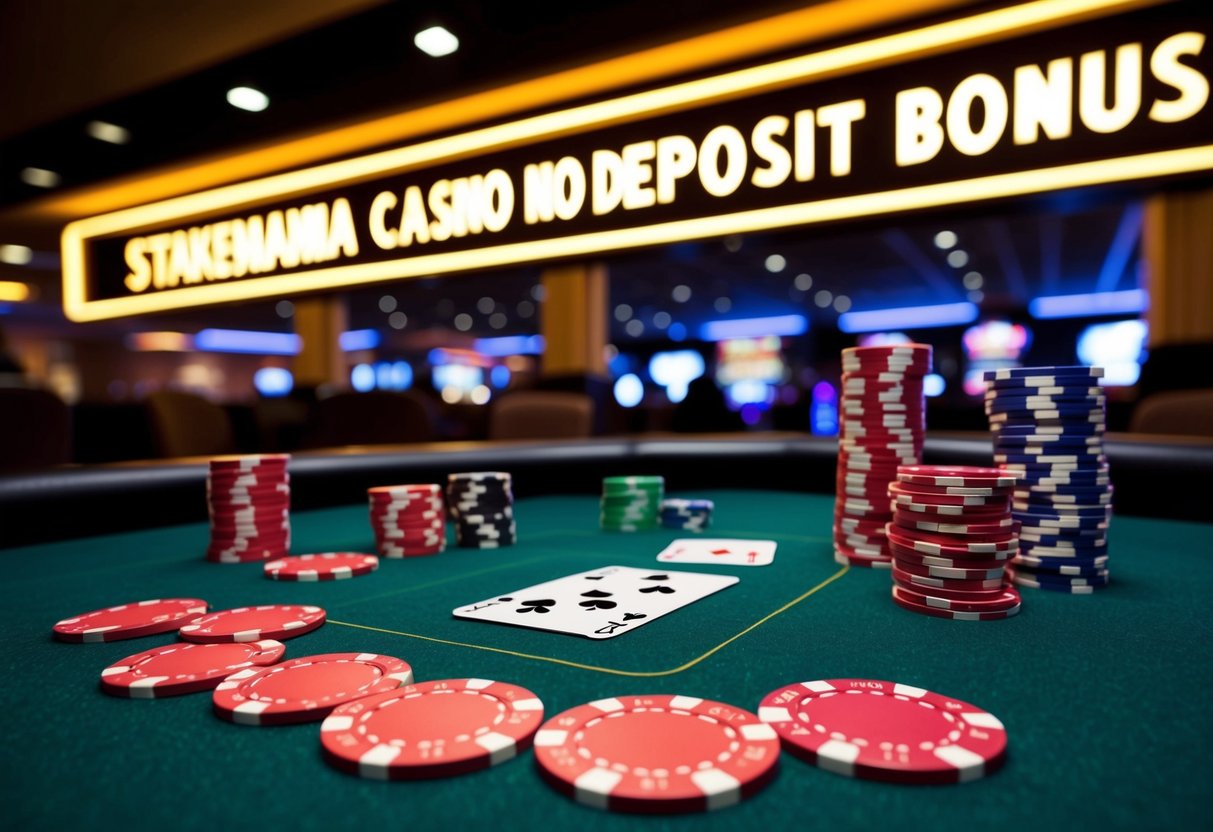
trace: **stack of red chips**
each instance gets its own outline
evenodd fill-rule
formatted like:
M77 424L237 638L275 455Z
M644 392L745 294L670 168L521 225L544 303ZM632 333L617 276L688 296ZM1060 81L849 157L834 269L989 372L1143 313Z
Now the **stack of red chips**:
M290 457L285 454L271 454L212 459L210 463L207 485L211 538L206 557L209 561L221 563L238 563L276 559L288 554L290 546L290 488L287 468Z
M1004 567L1017 554L1020 524L1013 519L1011 497L1016 481L1015 473L995 468L920 465L900 467L896 482L888 487L895 511L886 532L894 559L892 597L899 606L921 614L960 620L987 620L1010 617L1020 610L1020 595L1004 576Z
M442 485L436 484L407 484L402 485L374 487L368 490L371 523L380 555L387 558L400 558L436 554L446 549L446 512Z
M925 431L925 405L923 379L931 371L932 349L929 345L911 344L850 348L842 351L842 385L839 409L840 433L834 524L835 561L868 567L889 568L892 563L884 528L892 517L887 486L896 479L897 466L920 462Z

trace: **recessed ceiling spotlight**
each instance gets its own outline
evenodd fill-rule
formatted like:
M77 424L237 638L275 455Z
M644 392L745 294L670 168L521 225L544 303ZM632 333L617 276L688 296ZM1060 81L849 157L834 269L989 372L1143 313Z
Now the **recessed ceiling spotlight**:
M238 86L228 90L226 97L227 102L234 107L251 112L260 112L266 109L270 103L267 95L261 91L247 86Z
M33 250L28 246L13 244L0 245L0 262L12 265L25 265L31 262L33 257Z
M970 261L968 253L962 249L955 249L949 252L946 259L949 265L955 268L964 268Z
M958 242L958 235L954 232L950 230L942 230L935 235L934 242L937 248L946 250L955 246Z
M59 185L61 181L61 176L56 172L45 169L34 167L26 167L20 173L20 177L23 182L34 187L47 188L53 188Z
M414 43L417 48L432 57L442 57L456 52L459 47L459 40L453 33L441 26L432 26L417 33L414 37Z
M98 120L88 122L86 126L86 131L88 135L95 139L109 143L119 145L127 144L132 136L128 129L115 124Z
M765 260L765 267L768 272L777 273L783 271L786 266L787 262L785 257L779 254L770 254Z

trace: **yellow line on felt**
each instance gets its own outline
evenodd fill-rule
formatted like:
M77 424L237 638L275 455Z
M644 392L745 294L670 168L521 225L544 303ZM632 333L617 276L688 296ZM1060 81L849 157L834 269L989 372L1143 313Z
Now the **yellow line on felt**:
M688 670L769 621L789 610L846 574L850 569L849 565L844 565L836 573L699 656L679 666L667 670L653 671L631 671L597 666L550 657L524 653L507 649L468 643L365 625L328 619L327 623L375 632L405 637L452 646L481 650L530 660L546 662L578 669L634 678L648 678L668 676Z

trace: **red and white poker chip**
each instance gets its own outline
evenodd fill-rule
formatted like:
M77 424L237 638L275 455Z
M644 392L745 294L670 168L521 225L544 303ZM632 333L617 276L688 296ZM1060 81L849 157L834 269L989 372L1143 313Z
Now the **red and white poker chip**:
M534 693L520 686L483 679L450 679L409 684L392 691L358 699L335 709L321 725L321 744L326 759L338 769L372 779L391 780L433 778L461 774L503 763L529 747L543 720L544 705Z
M272 639L254 642L203 644L179 642L151 649L119 660L102 671L100 684L103 691L112 695L129 698L162 698L213 689L227 676L249 667L271 665L280 660L285 651L285 645Z
M363 653L336 653L302 657L265 668L249 668L227 677L215 690L212 701L215 714L224 720L245 725L272 725L301 723L321 720L339 706L362 697L388 692L413 681L411 665L395 657Z
M631 812L674 813L712 810L731 806L760 790L775 777L779 756L779 738L773 729L753 714L735 706L694 697L673 695L649 695L608 698L572 708L548 720L535 736L534 755L542 777L556 789L583 804L597 808Z
M236 608L214 612L200 617L179 629L179 636L185 640L199 643L248 642L266 639L289 639L308 633L324 624L326 617L325 609L315 606L291 605L262 605L260 606Z
M903 783L935 784L969 782L998 769L1006 759L1007 739L1004 725L993 715L967 703L912 686L885 681L854 679L834 679L798 683L782 687L762 698L758 716L778 733L788 751L826 770L846 776Z
M336 580L346 579L372 572L378 568L379 560L377 556L370 554L346 552L306 554L281 558L264 563L263 572L265 577L277 580L306 582Z
M90 643L115 641L174 631L204 615L209 607L205 600L191 598L172 598L140 601L92 611L59 621L52 628L54 639L75 643Z

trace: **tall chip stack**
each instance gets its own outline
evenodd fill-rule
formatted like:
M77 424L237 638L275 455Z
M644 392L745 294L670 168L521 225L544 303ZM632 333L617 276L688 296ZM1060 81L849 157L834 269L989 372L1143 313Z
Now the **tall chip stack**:
M840 429L834 521L834 549L836 562L867 567L891 568L892 562L884 527L893 518L887 486L896 479L897 466L920 463L925 430L924 378L932 369L932 347L914 343L891 346L856 347L842 350L842 386L840 406Z
M1012 506L1014 517L1022 524L1020 548L1008 571L1016 585L1073 594L1089 594L1109 583L1107 532L1112 514L1112 486L1102 440L1106 429L1106 397L1097 380L1103 376L1102 368L1079 366L1000 369L986 373L985 408L993 438L995 463L1019 475Z
M447 489L448 507L455 524L457 545L466 548L491 549L515 544L517 533L513 507L512 476L505 472L470 472L449 475Z
M600 525L603 530L626 532L650 530L658 527L664 494L664 478L658 475L609 476L603 479L600 507Z
M441 484L405 484L368 488L370 520L380 555L386 558L403 558L436 554L446 550L446 515Z
M900 467L889 492L893 500L893 519L886 531L894 560L892 598L898 606L916 613L956 620L993 620L1014 616L1021 607L1020 593L1005 579L1004 568L1017 551L1019 528L1011 513L1011 495L1017 479L1014 473L995 468L917 465Z
M211 535L205 559L218 563L239 563L270 560L287 555L290 547L290 492L288 467L289 455L273 454L211 459L209 464L207 494Z

